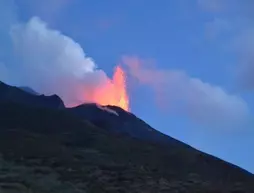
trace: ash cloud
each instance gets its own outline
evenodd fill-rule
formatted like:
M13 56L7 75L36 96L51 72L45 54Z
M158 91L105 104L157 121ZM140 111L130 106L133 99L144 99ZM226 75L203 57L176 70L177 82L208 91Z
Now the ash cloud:
M148 86L153 89L154 92L158 101L163 107L191 118L195 122L207 126L212 126L214 128L238 128L247 124L250 120L250 114L248 106L242 98L228 93L220 87L206 83L199 79L188 76L185 72L178 70L165 70L159 69L155 66L151 68L146 65L146 61L136 57L124 57L123 62L127 67L131 76L137 79L142 84Z
M80 45L69 37L65 36L59 31L50 29L44 21L37 17L33 17L26 23L19 23L11 26L10 32L10 36L13 49L12 53L15 58L15 69L10 65L0 66L5 69L4 75L8 74L8 77L1 76L0 79L7 79L17 85L26 86L30 87L40 93L47 95L56 94L60 96L67 106L74 106L86 102L93 102L93 94L96 89L106 86L104 85L111 81L102 70L98 69L93 59L87 56Z

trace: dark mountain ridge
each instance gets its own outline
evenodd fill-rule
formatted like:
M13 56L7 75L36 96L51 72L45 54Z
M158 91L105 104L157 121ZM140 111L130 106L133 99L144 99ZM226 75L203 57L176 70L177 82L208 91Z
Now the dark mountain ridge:
M39 93L28 87L24 86L22 87L17 87L24 91L34 95L41 95Z
M0 101L4 102L3 101L19 103L26 105L38 107L49 108L57 108L55 109L61 108L65 108L63 101L56 95L49 96L41 95L36 95L29 93L33 90L31 89L27 90L29 89L22 90L26 87L21 88L10 86L2 82L0 82Z
M64 192L68 193L73 192L148 192L154 193L159 192L220 193L254 193L254 175L234 165L210 155L201 152L177 140L163 134L154 129L134 115L114 106L106 106L117 113L111 113L100 108L95 104L86 104L73 108L65 108L60 98L56 96L38 96L30 94L19 88L0 83L0 192L6 193L25 192Z

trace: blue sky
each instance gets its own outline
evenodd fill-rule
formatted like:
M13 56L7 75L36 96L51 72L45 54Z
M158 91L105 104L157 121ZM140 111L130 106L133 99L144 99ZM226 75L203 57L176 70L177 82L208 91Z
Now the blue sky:
M250 151L254 145L254 134L252 122L253 113L252 90L254 86L254 79L251 75L254 71L254 35L253 15L250 8L254 6L252 0L220 0L195 0L149 1L139 0L119 1L115 0L103 1L81 0L18 0L14 1L6 0L0 0L0 39L2 40L0 61L3 65L0 74L0 78L14 84L30 84L38 88L38 84L32 84L38 76L31 66L26 66L26 71L22 71L23 67L18 65L27 63L39 66L45 64L27 56L31 53L38 54L38 58L50 50L51 57L57 53L45 44L35 52L31 47L38 48L41 42L30 38L28 29L39 21L47 23L47 28L56 30L67 36L80 45L86 55L92 58L97 65L111 78L115 64L124 64L122 57L135 58L142 66L132 74L130 64L125 65L126 71L130 72L128 76L132 112L143 119L156 129L187 143L197 148L238 165L254 173L254 154ZM163 95L167 108L161 109L157 100ZM146 60L153 60L155 66L151 69L146 66ZM11 27L17 24L23 25L10 34ZM40 19L29 24L29 20L35 16ZM52 68L52 73L54 76L54 63L49 62ZM162 91L158 92L158 88L163 84ZM144 74L150 75L148 79L144 79ZM60 44L60 38L59 43L60 47L67 44ZM75 45L71 43L70 50ZM55 77L61 77L59 72ZM43 87L42 92L48 91ZM81 54L77 48L77 55ZM101 77L99 73L94 77ZM137 80L140 84L133 84ZM74 61L80 62L80 58ZM28 72L34 76L28 76ZM29 42L25 44L22 40ZM86 60L85 65L90 61ZM67 60L69 56L64 56ZM52 78L48 80L56 80Z

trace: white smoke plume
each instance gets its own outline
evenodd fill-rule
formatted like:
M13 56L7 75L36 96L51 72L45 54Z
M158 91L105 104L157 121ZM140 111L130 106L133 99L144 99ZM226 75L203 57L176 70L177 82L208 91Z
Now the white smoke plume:
M190 77L182 71L178 70L163 70L155 67L151 68L148 67L146 61L136 57L124 57L123 60L129 71L131 76L137 79L140 83L148 86L154 90L156 97L159 101L158 102L165 108L189 117L194 121L205 126L212 126L214 128L238 128L247 124L250 120L250 114L248 106L242 98L228 93L220 87L206 83L199 79Z
M16 59L15 72L19 73L12 73L12 71L8 71L10 76L18 76L18 84L30 87L38 92L48 95L55 94L59 95L63 100L67 106L73 106L85 102L93 102L93 93L97 88L102 87L110 80L103 71L98 69L94 61L90 58L86 56L80 45L70 38L64 35L60 32L49 28L46 23L37 17L33 17L26 23L21 23L13 26L10 33L14 49L14 56Z

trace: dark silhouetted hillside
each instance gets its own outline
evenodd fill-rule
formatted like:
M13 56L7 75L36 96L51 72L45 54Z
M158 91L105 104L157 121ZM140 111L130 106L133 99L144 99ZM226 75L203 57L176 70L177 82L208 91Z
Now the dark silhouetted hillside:
M51 108L56 108L56 109L60 108L64 108L64 105L61 99L56 95L49 96L39 95L38 96L30 93L28 92L32 92L32 90L25 87L20 88L7 85L5 83L1 82L0 83L0 101L14 102L22 104L36 107ZM23 90L24 88L25 90L25 91Z
M22 87L17 87L20 88L22 90L34 95L41 95L32 89L28 87L24 87L26 86Z
M0 86L0 192L7 193L97 193L159 193L163 192L192 193L254 193L254 175L238 167L214 157L201 152L172 138L160 133L135 116L117 107L108 107L116 111L117 115L110 113L99 108L94 104L84 105L71 109L47 108L31 103L32 100L41 102L41 97L46 97L42 100L51 107L51 102L46 96L31 96L16 88L5 85ZM22 95L22 100L14 98ZM30 97L39 97L34 100ZM4 87L8 87L8 93Z

